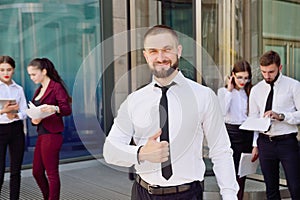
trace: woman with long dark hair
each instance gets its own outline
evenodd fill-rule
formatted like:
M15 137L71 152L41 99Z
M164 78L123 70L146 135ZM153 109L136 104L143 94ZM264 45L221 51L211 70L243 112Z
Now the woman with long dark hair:
M41 105L41 111L44 112L55 113L43 119L32 119L31 123L37 126L38 137L35 148L33 163L33 175L42 192L43 196L45 200L58 200L60 195L60 182L58 165L59 167L59 153L62 145L63 139L62 133L64 129L63 116L71 115L70 97L63 81L59 75L52 62L46 58L36 58L30 62L27 68L28 73L32 81L36 84L40 84L40 87L36 91L31 102L37 106Z
M252 151L253 132L239 129L239 127L246 119L248 115L248 102L250 91L252 87L251 77L252 79L251 67L249 63L245 60L241 60L236 62L233 67L230 78L228 76L228 82L225 87L218 89L218 96L222 109L225 119L225 123L230 139L231 143L231 147L233 150L233 155L236 173L238 173L239 163L242 153L251 153ZM246 177L240 177L236 174L238 183L240 188L238 194L238 199L241 200L243 199L244 189Z
M13 77L15 70L15 61L9 56L0 56L0 125L0 200L1 198L1 189L3 184L4 178L7 146L9 150L10 164L10 200L15 200L19 199L20 190L21 174L21 167L23 159L24 151L25 138L24 134L23 121L26 117L26 113L27 105L26 100L23 89L21 86L14 82Z

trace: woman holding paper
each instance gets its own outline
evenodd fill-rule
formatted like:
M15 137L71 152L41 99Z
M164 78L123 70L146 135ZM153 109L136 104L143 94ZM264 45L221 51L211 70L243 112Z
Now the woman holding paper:
M14 59L9 56L0 56L0 200L1 198L1 190L3 183L4 179L6 156L7 148L8 146L10 158L10 199L13 200L19 199L20 190L21 174L21 167L23 159L25 139L23 125L23 121L26 117L25 111L27 108L24 92L22 87L14 82L12 78L15 70L15 63Z
M60 193L60 182L58 164L59 166L59 153L62 145L63 139L62 133L64 129L63 116L71 115L71 105L70 107L71 98L68 94L64 83L50 60L46 58L36 58L30 62L27 68L28 73L32 81L36 84L40 84L34 95L32 102L36 106L40 106L42 112L53 114L45 118L33 119L31 120L33 124L37 126L38 137L35 148L33 163L33 175L42 192L44 199L55 200L59 199Z
M246 60L242 60L235 63L231 73L231 77L228 77L228 82L226 86L218 90L218 96L225 119L225 123L230 139L231 143L231 147L233 150L233 155L236 173L238 173L239 163L242 153L251 153L252 151L253 132L239 129L239 126L246 120L248 113L248 100L250 92L252 85L251 80L252 76L250 64ZM239 177L237 174L237 180L239 184L240 189L238 193L238 199L241 200L243 199L244 189L246 177Z

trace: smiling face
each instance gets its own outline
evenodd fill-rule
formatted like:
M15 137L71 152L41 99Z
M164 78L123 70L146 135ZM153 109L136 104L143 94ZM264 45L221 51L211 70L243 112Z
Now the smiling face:
M45 79L47 72L45 69L42 70L37 67L33 66L28 66L27 69L27 71L31 79L35 84L42 83Z
M173 36L169 33L160 33L162 34L150 35L145 39L144 46L144 56L148 64L150 69L155 77L160 78L166 78L170 76L178 67L178 61L181 55L182 50L182 46L177 44L176 41Z
M4 83L8 85L10 85L12 82L12 77L14 73L14 69L10 64L6 63L1 63L0 66L0 80Z

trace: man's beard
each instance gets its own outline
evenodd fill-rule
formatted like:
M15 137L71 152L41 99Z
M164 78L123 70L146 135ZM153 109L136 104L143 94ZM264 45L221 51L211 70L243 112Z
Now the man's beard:
M158 62L154 63L154 68L150 70L154 76L158 78L166 78L170 76L174 71L178 69L179 64L179 60L180 59L176 58L176 62L172 65L171 66L171 61L165 60L159 63L170 63L170 68L166 70L164 69L162 69L159 71L155 69L155 65L157 63L158 65Z
M270 84L275 82L278 78L280 74L279 69L278 72L276 76L273 80L270 80L264 79L266 83Z

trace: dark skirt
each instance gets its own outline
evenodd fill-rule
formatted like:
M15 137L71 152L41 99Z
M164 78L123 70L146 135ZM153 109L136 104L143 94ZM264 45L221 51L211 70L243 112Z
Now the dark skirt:
M236 172L238 172L238 168L240 159L241 157L241 153L250 153L252 152L253 132L253 131L242 130L240 129L239 128L240 125L235 125L225 123L226 127L230 139L231 145L232 150L233 148L233 155L235 167Z

